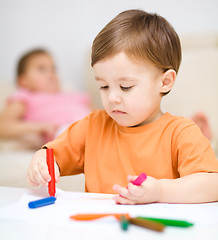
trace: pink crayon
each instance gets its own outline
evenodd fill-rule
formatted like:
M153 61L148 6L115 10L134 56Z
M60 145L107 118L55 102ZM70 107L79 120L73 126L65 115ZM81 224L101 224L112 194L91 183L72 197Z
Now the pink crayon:
M131 182L133 184L139 186L146 180L147 176L145 173L141 173L135 180Z

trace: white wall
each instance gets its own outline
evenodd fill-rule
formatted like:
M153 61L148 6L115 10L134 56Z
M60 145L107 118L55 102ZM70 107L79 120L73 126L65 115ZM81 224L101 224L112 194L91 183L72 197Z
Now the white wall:
M43 46L48 48L54 55L57 63L60 77L63 82L72 84L75 89L84 89L87 59L88 53L94 38L104 25L116 15L123 10L134 8L140 8L150 12L155 12L160 14L170 21L179 34L190 32L209 32L218 30L218 0L185 0L181 1L169 0L112 0L108 1L100 0L82 0L78 1L72 0L0 0L0 81L14 81L14 74L16 62L19 56L25 51L38 46Z

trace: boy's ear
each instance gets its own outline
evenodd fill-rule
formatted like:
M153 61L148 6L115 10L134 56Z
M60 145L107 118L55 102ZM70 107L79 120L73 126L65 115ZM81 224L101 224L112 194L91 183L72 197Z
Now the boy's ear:
M161 81L161 87L160 92L162 93L166 93L170 91L174 85L176 78L176 74L175 70L171 69L167 70L167 71L163 73Z

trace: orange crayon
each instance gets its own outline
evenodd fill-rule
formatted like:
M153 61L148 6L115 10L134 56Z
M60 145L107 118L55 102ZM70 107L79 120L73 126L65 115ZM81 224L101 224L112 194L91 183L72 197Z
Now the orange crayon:
M119 220L121 216L125 216L128 220L130 217L131 216L127 213L118 213L120 214L114 213L108 213L106 214L78 214L70 216L70 219L82 221L86 221L93 220L104 217L109 216L113 216L117 218Z

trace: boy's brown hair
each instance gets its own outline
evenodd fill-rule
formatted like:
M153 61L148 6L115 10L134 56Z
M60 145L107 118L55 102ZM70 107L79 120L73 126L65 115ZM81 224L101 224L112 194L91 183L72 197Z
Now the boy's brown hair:
M34 57L42 54L49 55L51 54L46 50L41 48L36 48L38 49L34 49L24 54L19 60L17 64L17 68L16 71L17 81L20 76L24 74L27 69L29 61Z
M173 27L169 23L166 19L156 14L151 14L141 10L128 10L119 14L106 25L100 32L93 41L91 61L92 66L99 61L123 51L131 58L131 57L142 60L148 60L164 71L164 72L170 69L174 69L177 73L181 62L181 47L179 38Z

